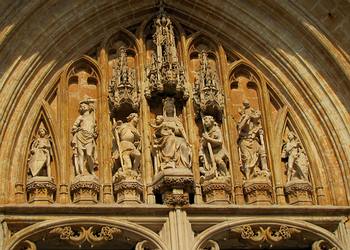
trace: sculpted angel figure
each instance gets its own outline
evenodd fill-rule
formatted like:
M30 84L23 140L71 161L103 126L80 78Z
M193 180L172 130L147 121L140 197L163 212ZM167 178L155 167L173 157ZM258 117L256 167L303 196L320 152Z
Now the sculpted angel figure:
M297 137L293 132L289 132L287 136L287 142L283 145L282 152L282 158L288 159L286 164L287 168L287 182L294 180L300 180L309 181L308 177L309 175L309 164L308 159L302 146L301 143Z
M137 125L139 120L138 113L131 113L127 118L127 122L123 123L120 121L115 124L114 129L114 136L116 141L117 147L113 155L113 157L118 164L116 164L122 167L118 168L125 173L129 170L139 171L140 161L141 155L140 148L140 142L141 136L137 129Z
M217 177L220 176L228 176L229 174L228 170L229 162L228 154L223 144L223 138L221 130L216 122L212 116L203 116L203 124L205 131L202 135L201 142L201 147L199 155L200 161L203 166L200 169L201 174L205 176Z
M246 180L252 179L254 177L258 175L263 171L266 173L269 173L266 163L263 136L263 130L261 124L261 115L260 111L251 108L248 100L243 101L243 110L240 111L241 116L237 126L239 137L238 143L242 170L245 176Z
M52 150L51 143L49 137L48 131L44 127L40 127L36 139L32 143L30 150L30 155L28 161L29 175L30 177L43 176L51 177L51 169L50 165L52 156Z
M80 114L74 123L71 131L73 135L71 145L73 149L73 155L75 175L89 175L87 174L95 175L94 168L98 165L97 160L96 144L97 134L95 116L94 104L94 100L90 98L86 98L80 102L79 112Z

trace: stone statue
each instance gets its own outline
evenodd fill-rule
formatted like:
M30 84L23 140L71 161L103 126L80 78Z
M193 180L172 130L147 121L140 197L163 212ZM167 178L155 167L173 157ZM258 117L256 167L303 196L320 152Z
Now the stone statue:
M200 161L202 165L200 172L206 177L212 178L215 177L228 176L229 174L228 170L229 162L228 154L223 144L223 138L221 130L216 122L212 116L204 116L203 119L204 132L201 139L201 147L199 155Z
M32 143L30 150L30 155L28 161L29 175L30 177L43 176L51 177L51 169L50 165L52 156L52 150L51 143L48 132L43 126L40 126L38 132L37 136Z
M74 123L72 129L73 138L71 144L73 151L73 159L75 174L76 176L81 175L95 175L94 168L98 165L97 161L96 142L97 135L96 126L94 104L94 100L90 98L86 98L80 102L79 116Z
M155 124L150 124L155 130L154 137L153 152L155 168L156 172L157 172L166 168L190 168L191 166L192 155L191 146L188 141L185 132L184 128L180 120L176 116L176 110L174 102L174 98L168 97L163 100L163 115L158 115Z
M289 132L287 136L287 142L283 145L282 152L282 158L288 159L286 164L287 168L287 182L298 180L302 180L308 182L309 170L309 162L301 143L297 137L293 132Z
M269 171L267 167L265 150L264 145L263 130L261 124L261 115L260 111L251 108L248 100L243 101L243 110L240 110L240 114L241 116L237 126L239 137L238 142L239 148L239 152L242 172L244 173L246 180L248 180L261 175L262 174L269 175Z
M114 153L113 157L116 163L118 171L122 172L125 174L130 170L139 171L140 162L141 154L139 147L140 147L140 140L141 136L137 129L138 119L139 121L138 114L132 112L127 118L127 122L123 123L120 121L116 122L114 126L114 130L113 130L117 148Z

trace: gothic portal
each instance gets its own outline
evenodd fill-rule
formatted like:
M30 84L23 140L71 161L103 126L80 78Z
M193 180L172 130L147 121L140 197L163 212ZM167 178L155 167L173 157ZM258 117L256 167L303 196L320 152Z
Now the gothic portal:
M109 249L132 250L184 250L275 249L350 250L350 115L350 37L346 29L350 24L350 4L344 0L329 4L324 1L287 2L223 1L78 1L19 2L3 1L0 6L4 13L0 20L0 160L0 248L8 250Z

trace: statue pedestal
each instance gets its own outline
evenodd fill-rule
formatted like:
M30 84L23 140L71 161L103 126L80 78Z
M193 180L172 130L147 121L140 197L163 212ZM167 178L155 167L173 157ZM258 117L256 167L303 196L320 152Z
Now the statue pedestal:
M142 183L138 180L138 175L136 171L130 170L126 173L118 173L114 176L113 185L114 195L117 203L128 204L140 204L143 191L143 187Z
M295 181L291 181L286 184L285 188L285 192L287 196L288 202L289 204L296 205L311 205L313 204L312 199L312 185L307 181L301 180L297 180Z
M268 177L257 177L255 178L250 180L246 180L243 185L243 192L244 192L247 204L262 205L271 205L272 203L272 186L271 182Z
M220 178L216 178L209 180L205 180L202 184L202 189L204 197L205 202L209 204L230 204L230 201L231 187L229 178L225 178L219 177Z
M88 204L94 204L98 202L98 197L100 190L100 185L97 177L93 175L79 175L74 178L70 188L72 196L73 196L73 203Z
M50 177L42 176L37 176L28 180L26 187L27 192L28 196L28 201L29 203L38 204L50 204L54 202L54 195L56 191L56 186L53 181L54 180Z
M155 175L153 179L153 193L157 194L161 194L163 203L172 206L183 206L189 204L189 194L193 193L194 185L194 181L192 172L186 168L167 168Z

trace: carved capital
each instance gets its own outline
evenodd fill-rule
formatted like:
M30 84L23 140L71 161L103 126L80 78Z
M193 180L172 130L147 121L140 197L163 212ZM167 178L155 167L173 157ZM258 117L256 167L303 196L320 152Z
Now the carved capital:
M56 191L56 186L53 181L51 177L38 176L30 179L29 180L26 186L27 193L28 195L28 202L31 203L38 204L42 204L53 203L54 201L54 195Z

